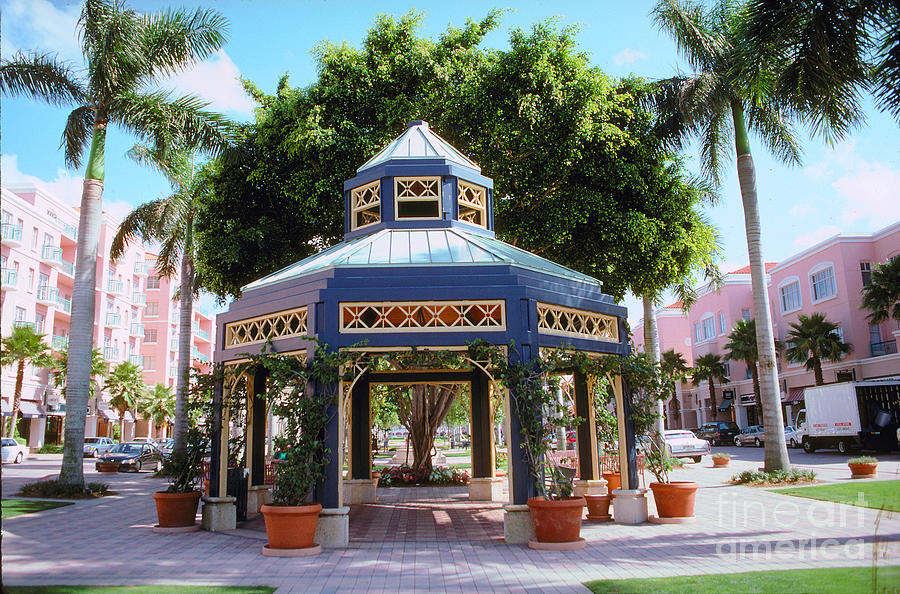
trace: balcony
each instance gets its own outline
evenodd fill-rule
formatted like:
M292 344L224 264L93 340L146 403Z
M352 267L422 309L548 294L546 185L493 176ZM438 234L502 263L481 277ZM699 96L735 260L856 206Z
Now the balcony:
M150 264L146 262L135 262L134 271L134 275L140 277L147 277L150 269Z
M59 268L59 273L69 277L74 278L74 269L75 267L73 263L66 260L62 259Z
M132 323L130 326L130 336L139 337L144 337L144 325L141 323Z
M67 314L71 314L71 300L64 298L60 296L57 296L57 313L62 312Z
M18 270L11 268L2 268L2 289L3 291L10 290L14 290L17 288L18 278Z
M111 294L118 295L122 295L124 291L123 282L119 280L109 279L107 286L107 292Z
M210 341L210 337L208 332L204 330L198 329L195 333L197 337L198 337L202 340L206 341Z
M44 245L42 248L40 261L45 264L55 267L60 268L63 266L62 249L63 248L51 245Z
M106 362L120 362L119 351L116 347L112 347L104 347L103 352L103 356Z
M143 367L143 357L140 355L133 355L129 356L129 362L134 365L139 367Z
M29 327L36 332L40 332L40 329L35 322L31 322L24 320L13 320L13 327L18 328Z
M112 312L106 314L105 322L105 326L115 328L121 327L122 323L122 318L121 314L117 313L110 313Z
M67 351L69 341L68 337L56 335L51 336L51 348L56 351Z
M78 231L76 227L65 222L57 218L56 221L61 228L63 235L73 240L73 241L77 241Z
M170 343L169 349L175 351L177 351L178 347L178 340L177 338L172 338L174 339L171 339L169 345Z
M12 223L2 223L2 245L10 247L20 247L22 244L22 227Z
M47 285L40 285L37 289L36 299L38 303L48 306L48 307L57 305L59 296L58 293L58 288Z
M137 306L141 307L145 307L147 302L146 294L135 290L132 294L132 303Z
M885 355L897 353L897 340L890 340L888 341L878 342L870 344L870 352L872 357L884 356Z

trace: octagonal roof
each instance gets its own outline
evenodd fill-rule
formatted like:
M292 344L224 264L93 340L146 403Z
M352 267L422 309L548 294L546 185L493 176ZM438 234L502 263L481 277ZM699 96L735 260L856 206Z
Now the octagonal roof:
M357 173L394 160L419 160L426 159L442 160L464 166L480 172L480 167L446 141L431 130L427 122L417 120L409 123L407 130L378 153L357 169Z

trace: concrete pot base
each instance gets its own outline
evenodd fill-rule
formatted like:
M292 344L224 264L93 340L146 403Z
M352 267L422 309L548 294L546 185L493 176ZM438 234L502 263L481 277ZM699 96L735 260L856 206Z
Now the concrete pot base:
M277 557L284 557L289 558L311 556L321 553L321 546L317 544L310 547L294 549L273 549L266 545L262 546L262 553L264 556Z
M665 517L651 516L647 519L650 523L659 524L688 524L696 522L696 517Z
M163 534L178 534L192 532L201 530L200 524L195 524L190 526L172 527L162 527L158 525L154 525L152 528L152 533Z
M584 538L580 536L579 540L567 542L540 542L536 540L529 540L528 545L529 548L537 550L544 550L565 551L580 550L585 548L586 542Z
M587 520L595 522L601 522L610 521L613 517L610 515L602 515L596 516L589 514L586 517Z
M872 479L877 478L877 474L851 474L851 479Z

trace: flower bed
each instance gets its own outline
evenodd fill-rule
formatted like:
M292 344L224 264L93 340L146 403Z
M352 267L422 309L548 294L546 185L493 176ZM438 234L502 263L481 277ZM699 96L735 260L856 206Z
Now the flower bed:
M466 485L469 481L469 474L464 470L457 468L438 466L433 468L430 473L415 469L406 464L382 468L378 485L383 487L413 485Z

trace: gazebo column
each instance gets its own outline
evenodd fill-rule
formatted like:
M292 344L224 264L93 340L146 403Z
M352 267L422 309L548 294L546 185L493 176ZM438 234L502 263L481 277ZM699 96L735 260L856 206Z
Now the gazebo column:
M342 465L341 422L343 411L340 397L336 396L326 410L328 421L322 436L325 449L331 452L324 470L325 478L316 485L313 496L314 500L323 506L317 525L314 542L326 548L347 547L349 543L349 507L344 507L341 496ZM339 384L323 385L314 381L309 388L319 391L324 390L333 394L339 394Z
M371 468L372 464L371 449L370 376L366 371L356 382L351 390L350 407L350 480L343 480L343 498L345 504L372 503L376 502L376 480L371 478Z
M470 384L471 400L471 437L472 459L472 477L469 484L469 499L475 501L489 501L502 496L502 479L494 479L494 447L492 425L492 412L490 392L490 383L486 374L481 369L474 369Z
M638 478L635 437L631 406L632 394L627 382L621 377L615 377L613 381L617 415L620 474L623 488L615 491L614 508L614 518L617 523L636 524L645 522L648 518L648 502L646 498L646 489L640 489Z
M534 529L530 510L527 506L527 500L537 495L537 491L534 478L530 472L523 447L522 426L519 416L515 412L516 406L513 400L518 396L514 393L508 392L507 407L508 430L507 434L508 456L508 462L510 474L510 504L505 506L504 527L504 538L507 544L525 544L534 538Z
M218 377L215 383L213 393L213 410L211 442L211 452L209 486L209 494L203 497L204 503L202 510L201 528L212 532L236 529L236 515L235 498L226 495L226 482L228 459L228 434L229 420L227 410L224 406L224 394L223 377Z
M258 513L262 505L268 502L269 489L265 484L265 447L267 418L266 411L266 383L267 375L264 369L257 369L252 380L252 390L249 398L248 407L246 449L245 456L249 478L247 500L247 514L252 515Z
M575 371L573 376L574 382L574 397L575 415L585 420L576 429L579 472L580 479L575 481L574 490L576 496L591 494L603 495L607 493L606 482L600 477L598 447L594 406L587 376L582 371Z

